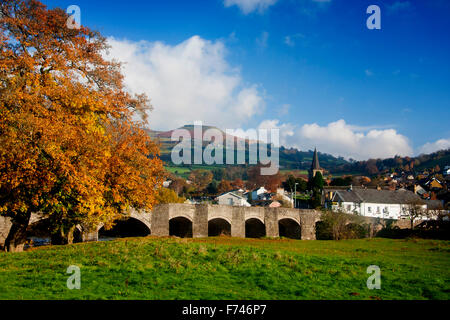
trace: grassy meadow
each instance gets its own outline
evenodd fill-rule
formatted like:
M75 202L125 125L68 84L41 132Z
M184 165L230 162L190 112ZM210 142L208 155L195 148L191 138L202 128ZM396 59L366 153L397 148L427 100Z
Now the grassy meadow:
M303 241L284 239L239 239L227 237L196 239L163 238L147 237L119 239L115 241L83 243L64 246L53 246L37 248L21 253L0 253L0 299L270 299L439 299L446 300L450 298L450 241L408 239L404 240L374 239L335 241ZM368 265L378 265L381 270L381 290L369 290L365 284L369 276L366 272ZM81 290L69 290L65 284L69 276L66 272L69 265L78 265L81 270Z

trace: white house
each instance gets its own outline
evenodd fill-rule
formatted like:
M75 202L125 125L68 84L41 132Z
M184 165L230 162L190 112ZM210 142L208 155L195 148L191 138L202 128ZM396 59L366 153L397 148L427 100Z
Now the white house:
M220 195L215 199L217 200L219 205L244 206L249 207L251 206L244 197L238 194L234 191L230 191Z
M250 193L251 195L251 200L255 200L254 201L258 200L262 200L261 198L264 194L268 193L268 189L267 191L264 187L260 187L260 188L254 190L248 193L249 201L250 199Z
M412 203L420 203L421 199L418 195L410 191L402 189L394 191L389 190L363 189L351 188L347 190L340 190L330 191L330 198L332 200L327 203L327 207L337 211L339 210L346 213L370 217L375 217L389 219L393 219L408 218L407 213ZM424 202L421 207L424 211L428 208Z

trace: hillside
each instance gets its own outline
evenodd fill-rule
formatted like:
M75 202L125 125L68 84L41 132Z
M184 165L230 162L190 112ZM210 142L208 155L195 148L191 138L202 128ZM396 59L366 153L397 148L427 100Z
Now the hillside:
M297 170L304 171L310 168L314 150L300 151L294 148L286 148L282 145L279 150L280 156L280 170ZM171 160L171 150L178 142L171 141L171 137L174 130L166 131L157 131L147 130L148 134L160 145L161 153L161 158L165 161L167 166L172 167L180 167L173 164ZM335 167L348 164L351 164L342 157L337 158L329 154L319 152L319 160L321 165L324 169L332 171ZM238 147L237 142L245 144L245 154L246 160L248 163L249 155L249 145L257 142L255 141L232 136L233 137L227 136L225 132L215 127L207 126L203 126L203 131L210 129L217 129L223 134L224 138L229 138L233 139ZM194 138L193 125L187 125L179 129L186 129ZM204 166L205 168L210 167L222 167L222 165L214 165L210 166ZM226 148L224 148L224 154L223 163L226 163L225 158ZM209 143L205 142L202 145L204 149ZM202 166L194 165L192 167L198 168ZM190 149L193 155L194 148Z
M428 155L420 155L416 157L398 157L383 159L371 159L363 161L346 160L342 157L338 157L318 151L320 166L333 175L358 174L370 176L382 173L400 170L414 173L428 169L439 167L441 169L450 164L450 149L435 152ZM216 167L223 167L228 165L184 165L178 166L173 164L171 160L171 150L179 142L171 142L171 135L174 130L166 131L157 131L147 130L148 134L160 145L162 159L172 172L177 171L181 172L192 169L197 169L201 168L209 170ZM288 148L281 146L279 151L280 157L280 169L283 171L289 171L294 170L303 174L310 168L313 155L313 150L307 150L303 151L293 148ZM248 162L249 156L249 145L257 142L242 139L237 137L231 137L234 141L244 142L245 146L246 161ZM213 128L219 130L225 138L230 138L226 133L215 127L207 126L203 126L203 131ZM194 138L193 125L187 125L181 128L187 130ZM203 150L209 143L203 141L202 146ZM226 150L224 147L224 156L223 163L225 163L225 154ZM194 149L191 149L192 155Z

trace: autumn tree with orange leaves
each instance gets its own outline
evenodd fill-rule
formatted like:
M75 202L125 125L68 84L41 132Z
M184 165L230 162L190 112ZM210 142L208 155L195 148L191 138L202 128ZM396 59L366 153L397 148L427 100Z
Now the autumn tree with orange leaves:
M155 202L156 188L161 185L163 169L158 147L153 143L142 128L147 125L145 115L150 106L148 98L144 95L131 95L125 90L119 62L105 60L103 56L108 47L105 38L83 26L78 29L70 29L66 27L68 16L62 9L48 9L37 0L2 0L0 20L0 214L11 218L13 224L5 243L5 248L10 251L20 251L23 247L26 231L32 212L47 215L51 223L52 241L56 243L67 243L71 241L73 230L79 223L88 228L102 223L110 227L115 219L128 214L130 208L150 210Z

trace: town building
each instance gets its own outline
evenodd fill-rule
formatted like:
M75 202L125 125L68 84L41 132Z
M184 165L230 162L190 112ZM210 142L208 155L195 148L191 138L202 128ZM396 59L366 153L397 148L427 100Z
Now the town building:
M369 217L383 218L388 219L399 219L408 217L408 212L412 205L416 205L425 212L427 206L417 194L408 190L400 189L395 191L387 190L360 188L355 188L351 187L346 190L327 190L328 194L326 196L325 206L330 209L337 211Z
M264 187L260 187L258 188L253 190L247 194L249 202L250 200L255 201L262 200L266 200L270 199L270 193Z
M215 198L217 199L219 205L242 206L248 207L252 206L248 203L247 199L240 194L236 191L231 191L222 194Z

